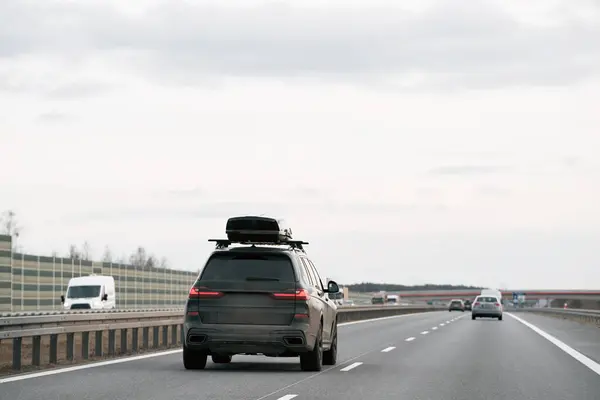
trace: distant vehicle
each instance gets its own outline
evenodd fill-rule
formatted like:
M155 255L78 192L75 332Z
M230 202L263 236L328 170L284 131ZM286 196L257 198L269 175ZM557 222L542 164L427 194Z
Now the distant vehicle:
M301 369L305 371L322 371L322 365L335 365L337 361L338 332L337 307L329 295L339 293L338 283L330 280L325 288L314 264L309 258L303 247L308 243L292 239L291 230L281 230L279 222L272 218L247 216L229 218L226 225L227 239L210 239L217 244L189 292L184 312L183 364L186 369L204 369L209 355L214 363L227 364L235 354L255 355L260 354L271 357L299 357ZM241 246L231 247L234 243Z
M498 318L501 322L503 314L503 308L498 297L493 296L481 295L476 297L473 304L472 309L472 321L479 317L483 317Z
M112 276L91 275L81 277L71 278L68 284L66 295L61 295L61 302L65 310L84 309L90 309L94 310L105 309L114 309L116 306L116 297L115 282Z
M503 299L502 294L499 290L495 289L483 289L480 294L482 296L489 296L496 297L499 301L501 304Z
M449 310L450 312L455 310L464 312L465 309L463 301L460 299L452 299L449 305Z
M373 296L371 300L372 304L383 304L387 303L388 299L388 296L386 292L379 292Z
M467 300L464 301L464 306L465 310L471 310L472 308L472 301L467 299Z
M387 303L391 305L398 305L400 301L400 297L397 295L388 295L387 298Z

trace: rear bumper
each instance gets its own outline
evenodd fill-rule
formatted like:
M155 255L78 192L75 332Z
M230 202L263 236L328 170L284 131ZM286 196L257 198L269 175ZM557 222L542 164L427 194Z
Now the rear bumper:
M502 311L500 310L472 310L472 315L476 317L497 317L502 316Z
M243 325L200 325L184 323L184 332L185 346L190 349L204 351L210 354L254 354L281 355L293 353L300 353L310 351L314 346L314 337L308 334L308 325L302 326L269 326L259 325L255 326Z
M450 306L449 311L464 311L464 309L459 307L451 307Z

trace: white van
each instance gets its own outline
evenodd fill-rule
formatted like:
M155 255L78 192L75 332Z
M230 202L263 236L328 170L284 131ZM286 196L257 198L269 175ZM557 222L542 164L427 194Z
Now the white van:
M114 309L116 306L116 295L114 278L111 276L89 275L91 276L78 277L70 279L66 294L61 296L61 301L65 310L80 309L91 309L95 310L102 309Z

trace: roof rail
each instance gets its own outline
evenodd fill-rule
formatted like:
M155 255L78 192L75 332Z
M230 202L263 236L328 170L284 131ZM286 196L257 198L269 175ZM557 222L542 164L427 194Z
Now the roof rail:
M260 240L240 240L218 239L210 239L207 241L216 243L216 249L223 249L227 248L232 244L259 245L282 246L289 246L291 249L298 250L305 252L303 245L309 244L310 243L298 240L284 240L280 241Z

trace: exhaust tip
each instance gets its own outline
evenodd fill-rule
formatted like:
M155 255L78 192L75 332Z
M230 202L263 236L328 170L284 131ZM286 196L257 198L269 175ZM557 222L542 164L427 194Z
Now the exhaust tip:
M284 337L283 339L285 344L288 345L300 345L304 344L304 341L302 337Z
M206 335L190 335L188 340L189 340L190 343L198 344L202 343L206 341Z

